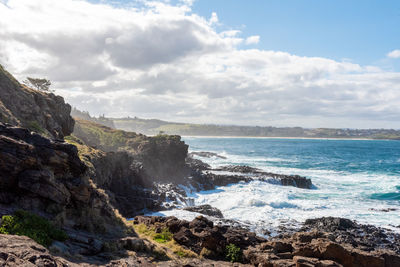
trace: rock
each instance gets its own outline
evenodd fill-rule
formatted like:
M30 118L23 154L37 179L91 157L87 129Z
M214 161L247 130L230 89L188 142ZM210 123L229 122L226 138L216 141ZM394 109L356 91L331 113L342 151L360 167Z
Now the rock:
M185 207L184 210L200 213L205 215L212 216L218 218L223 218L223 216L222 212L218 209L207 204L203 205L189 207Z
M128 237L118 240L119 246L119 247L123 248L127 250L139 252L142 251L146 251L147 249L147 248L143 240L139 238L135 237Z
M32 239L23 236L7 235L0 234L0 266L51 266L58 267L77 266L77 264L74 264L67 261L58 257L52 256L47 249L33 241Z
M311 179L310 179L296 175L292 175L290 176L282 177L281 180L280 179L282 185L287 186L292 186L300 188L309 189L313 188L312 187L312 184Z
M335 217L321 217L323 218L312 219L308 219L305 221L305 225L311 226L316 228L319 230L328 231L332 232L338 230L344 230L353 229L357 227L357 225L352 221L348 219L341 218Z
M212 184L212 186L225 186L229 184L241 182L249 182L255 180L259 180L276 184L277 183L286 186L292 186L300 188L309 189L313 187L311 179L304 177L296 175L288 175L264 172L259 169L244 165L229 165L227 166L222 166L215 169L211 169L211 171L225 171L232 172L232 174L222 174L216 173L206 172L206 174L197 174L196 180L200 183L205 183L207 182Z
M188 155L192 157L195 156L203 157L205 158L209 158L214 157L222 159L226 159L226 157L216 154L218 153L211 152L207 152L201 151L203 152L190 152Z
M50 251L59 254L65 254L67 253L69 249L67 245L66 246L63 242L57 241L53 241L53 242L49 248Z
M49 218L59 218L59 224L71 227L99 230L103 227L107 227L109 231L123 231L119 218L117 218L108 198L90 180L86 172L88 167L79 159L77 148L70 144L55 140L51 140L19 127L14 127L0 123L0 193L2 204L12 205L14 209L23 209L33 211Z
M70 114L71 110L71 106L65 103L63 98L52 93L47 93L32 89L22 85L13 77L0 65L0 122L7 123L12 125L25 127L37 132L48 133L53 137L62 139L63 137L71 134L74 127L74 121Z
M216 169L216 170L233 172L246 173L256 173L262 171L259 169L244 165L228 165L226 166L222 166Z
M211 166L209 164L205 163L198 159L194 159L193 157L189 156L187 156L186 159L186 163L191 169L199 171L207 170L211 169Z

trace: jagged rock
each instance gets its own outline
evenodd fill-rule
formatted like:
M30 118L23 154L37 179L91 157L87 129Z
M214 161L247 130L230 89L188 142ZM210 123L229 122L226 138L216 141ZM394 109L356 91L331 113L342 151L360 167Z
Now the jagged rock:
M288 175L272 173L268 172L264 172L259 169L244 165L229 165L225 166L222 166L215 169L217 171L228 171L233 173L237 173L248 174L246 178L242 178L243 181L254 180L260 180L268 182L271 178L277 180L281 185L288 186L292 186L307 189L311 189L313 185L312 184L311 179L304 177L296 175ZM223 176L230 177L234 175L225 175Z
M207 204L203 205L189 207L185 207L184 210L200 213L206 215L215 217L219 218L223 218L223 216L222 212L218 209Z
M187 156L186 159L186 164L193 170L200 171L207 170L211 169L211 166L208 164L198 159L196 159L190 156Z
M318 229L321 230L328 231L332 232L338 230L344 230L353 229L358 225L352 221L351 220L337 217L323 217L321 218L311 219L307 219L304 224Z
M64 142L48 139L26 129L8 126L0 123L0 192L2 204L10 205L15 209L19 208L34 211L52 218L67 218L57 222L59 223L80 228L92 227L96 228L101 224L110 223L109 230L122 227L115 215L114 209L110 205L106 195L102 194L90 181L86 173L87 168L78 156L77 147Z
M72 133L74 125L74 121L70 115L71 110L71 106L65 103L63 98L52 93L48 93L37 91L22 85L14 78L0 65L0 122L11 124L15 126L20 126L28 128L37 132L46 133L55 138L62 138Z
M38 244L28 237L11 235L4 235L0 234L0 266L47 266L52 267L50 266L58 267L77 266L77 264L74 264L67 261L58 257L52 256L47 249L42 246Z
M359 224L353 221L347 219L334 217L324 217L320 218L307 220L302 228L302 231L317 231L317 233L326 232L330 233L328 237L331 240L340 243L346 243L351 245L354 247L367 251L372 251L376 249L386 249L394 251L396 253L400 254L400 234L388 231L372 225Z
M250 166L242 165L229 165L225 166L222 166L216 169L217 170L233 172L246 173L256 173L261 171L260 169L251 167Z

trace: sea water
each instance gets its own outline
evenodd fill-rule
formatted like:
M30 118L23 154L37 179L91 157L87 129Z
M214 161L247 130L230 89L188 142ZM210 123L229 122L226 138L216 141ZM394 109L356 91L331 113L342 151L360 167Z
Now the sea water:
M196 205L209 204L221 210L225 218L267 227L277 227L285 223L292 224L304 222L308 218L313 218L325 216L337 216L356 220L361 223L372 224L389 228L399 231L400 221L400 141L376 140L297 139L261 138L205 138L185 137L184 141L189 145L189 151L205 151L214 152L224 157L198 158L215 167L225 165L247 165L261 169L268 172L291 175L297 174L311 179L314 186L311 190L258 181L230 185L216 188L215 190L198 192L190 195L194 200ZM189 214L175 210L163 214L168 215L174 215L188 219Z

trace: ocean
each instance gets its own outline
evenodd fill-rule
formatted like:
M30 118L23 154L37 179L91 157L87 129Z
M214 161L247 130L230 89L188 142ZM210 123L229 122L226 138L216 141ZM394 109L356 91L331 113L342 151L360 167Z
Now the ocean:
M221 210L226 219L232 219L252 225L256 225L267 228L273 228L286 224L295 225L303 222L308 218L327 216L345 217L363 223L386 227L399 231L400 217L400 141L378 140L297 139L263 138L215 138L183 137L184 141L189 145L189 151L205 151L217 153L227 158L198 158L214 167L225 165L248 165L270 172L291 175L295 174L311 178L314 188L309 190L257 181L242 183L216 188L215 190L198 192L190 194L196 205L209 204ZM174 209L163 214L189 219L187 213Z

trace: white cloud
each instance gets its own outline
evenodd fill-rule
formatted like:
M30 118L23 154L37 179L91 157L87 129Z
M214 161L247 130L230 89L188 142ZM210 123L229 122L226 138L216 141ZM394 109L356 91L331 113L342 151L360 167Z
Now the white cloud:
M400 50L394 50L390 52L387 54L387 57L392 58L400 58Z
M254 44L258 44L260 40L260 36L256 35L255 36L251 36L247 38L245 42L247 45Z
M211 17L209 21L210 24L214 24L218 23L219 19L218 21L218 17L216 13L214 12L213 11Z
M176 6L164 2L144 2L146 6L139 8L109 6L74 0L10 0L5 4L0 4L0 62L21 79L27 76L46 77L52 80L54 88L72 104L93 114L106 114L110 116L137 116L205 123L296 125L311 127L399 127L400 107L400 73L384 71L375 66L363 66L347 61L339 61L318 57L302 57L284 52L239 48L239 43L255 44L259 42L259 35L241 39L239 30L219 32L212 25L217 22L217 14L211 16L211 20L192 13L191 8L192 1L182 1Z

